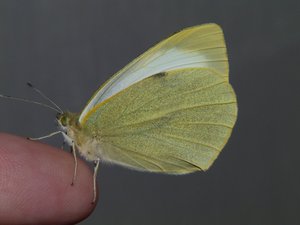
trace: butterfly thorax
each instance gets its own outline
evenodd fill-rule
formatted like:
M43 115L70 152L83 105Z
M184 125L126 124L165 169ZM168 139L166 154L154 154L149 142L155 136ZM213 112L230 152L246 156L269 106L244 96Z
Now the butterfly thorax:
M79 119L79 114L69 112L65 112L63 113L58 115L57 118L58 123L65 139L65 142L69 144L71 146L74 144L77 148L79 152L82 156L88 160L93 161L100 157L94 154L96 153L95 149L99 148L99 143L92 138L91 137L87 131L81 126L78 119Z

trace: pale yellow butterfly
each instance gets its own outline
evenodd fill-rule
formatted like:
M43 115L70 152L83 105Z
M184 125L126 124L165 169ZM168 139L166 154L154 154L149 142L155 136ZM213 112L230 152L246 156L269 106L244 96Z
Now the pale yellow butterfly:
M85 159L95 162L94 179L94 202L96 198L96 176L100 161L105 161L121 165L136 170L172 174L184 174L196 171L205 171L211 166L228 140L230 136L237 117L237 103L235 94L229 82L228 71L228 59L222 30L217 24L205 24L184 29L159 43L137 58L109 79L93 96L80 114L67 112L57 114L57 119L66 140L73 148L75 163L74 179L76 175L77 162L76 157L76 148Z

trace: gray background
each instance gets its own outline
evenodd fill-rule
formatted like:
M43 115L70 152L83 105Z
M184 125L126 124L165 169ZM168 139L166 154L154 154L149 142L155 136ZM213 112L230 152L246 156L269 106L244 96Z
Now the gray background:
M115 166L102 166L99 178L101 191L99 204L93 215L81 224L99 224L114 225L119 224L142 225L191 225L195 224L266 225L299 224L300 176L299 122L300 96L299 88L300 74L299 66L300 50L300 6L299 1L229 1L197 0L173 1L142 0L126 1L122 0L82 1L11 1L0 1L0 92L30 98L39 98L25 85L27 81L31 81L55 100L57 104L68 110L79 112L96 89L115 72L150 47L170 34L185 27L210 22L217 22L224 29L230 61L230 80L237 94L239 105L239 117L231 138L217 161L208 172L182 176L156 175L131 171ZM26 136L39 136L55 129L54 121L54 113L37 106L0 101L0 130ZM48 140L48 143L59 146L62 138Z

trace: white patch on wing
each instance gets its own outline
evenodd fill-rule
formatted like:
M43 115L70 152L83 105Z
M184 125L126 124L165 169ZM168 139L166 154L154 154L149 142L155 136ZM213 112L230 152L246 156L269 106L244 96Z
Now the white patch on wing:
M162 72L181 68L198 67L201 65L202 67L206 67L205 60L205 56L194 53L185 52L179 49L173 48L164 53L163 55L159 56L159 53L157 53L150 59L148 61L144 67L134 68L139 70L130 70L125 73L121 76L110 82L102 91L103 94L97 99L97 103L101 102L135 83L153 75Z

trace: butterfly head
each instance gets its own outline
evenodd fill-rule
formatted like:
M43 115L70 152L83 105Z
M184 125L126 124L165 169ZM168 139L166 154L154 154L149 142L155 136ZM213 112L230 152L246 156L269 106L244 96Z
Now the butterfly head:
M76 141L76 135L75 135L80 129L79 123L78 120L79 117L78 114L73 113L69 112L65 112L61 113L58 113L56 116L57 122L62 133L65 139L65 142L72 146L73 141L77 142Z
M76 115L76 114L68 112L64 112L62 113L58 113L56 116L56 117L58 124L63 131L67 131L69 127L77 126L78 124L78 119Z

